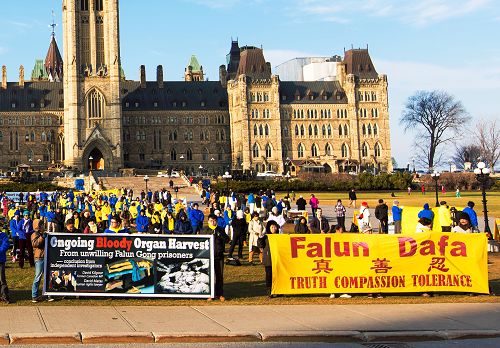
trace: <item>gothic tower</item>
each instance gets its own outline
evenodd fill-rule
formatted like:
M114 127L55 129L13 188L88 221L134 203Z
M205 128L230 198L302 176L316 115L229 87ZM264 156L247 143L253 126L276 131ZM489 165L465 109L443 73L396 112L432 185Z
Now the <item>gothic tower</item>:
M119 30L119 0L63 0L64 76L64 124L65 164L83 170L94 169L117 170L123 166L122 147L122 123L120 90L121 78Z

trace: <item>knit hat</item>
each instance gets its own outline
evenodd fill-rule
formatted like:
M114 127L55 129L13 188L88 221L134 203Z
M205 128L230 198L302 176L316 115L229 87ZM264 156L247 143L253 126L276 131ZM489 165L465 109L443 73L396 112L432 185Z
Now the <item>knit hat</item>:
M470 223L471 223L470 216L465 212L461 212L459 216L459 220L464 219L468 221Z
M367 207L368 206L367 202L362 202L362 206L366 206Z
M14 216L20 216L20 213L17 209L14 214Z
M24 216L29 216L29 211L27 210L26 209L23 213Z

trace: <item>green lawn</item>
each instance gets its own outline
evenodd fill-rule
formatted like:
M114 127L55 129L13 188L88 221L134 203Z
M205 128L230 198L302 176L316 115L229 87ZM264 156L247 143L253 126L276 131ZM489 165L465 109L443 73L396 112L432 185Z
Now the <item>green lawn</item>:
M422 206L426 203L429 203L431 207L435 206L435 192L428 192L424 195L419 192L413 192L409 196L407 192L397 191L395 193L396 198L391 197L391 192L363 192L361 191L356 193L358 199L357 204L358 208L362 201L366 201L370 207L374 208L378 203L378 199L382 199L391 206L394 199L399 200L401 206ZM447 192L444 196L439 191L439 201L445 200L450 206L454 206L458 208L462 208L466 206L468 201L472 201L476 204L475 209L478 214L482 216L482 197L481 192L475 191L461 192L461 198L455 198L455 192ZM312 193L320 200L320 205L332 205L336 203L337 199L342 199L344 204L348 204L348 192L300 192L296 192L296 199L302 194L307 201ZM500 192L493 191L487 193L488 206L489 216L500 218ZM278 197L286 196L286 192L278 192Z

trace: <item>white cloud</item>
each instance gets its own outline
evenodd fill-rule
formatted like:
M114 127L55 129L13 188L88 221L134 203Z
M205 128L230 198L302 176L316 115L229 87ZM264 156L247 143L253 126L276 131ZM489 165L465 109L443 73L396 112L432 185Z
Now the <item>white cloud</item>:
M490 4L492 0L422 0L418 1L410 0L353 0L341 2L333 5L331 0L294 0L287 8L287 13L299 20L303 20L305 16L313 17L318 20L326 21L347 22L352 22L356 20L357 16L361 13L371 16L392 17L405 23L409 23L418 26L422 26L452 18L461 17L485 8Z

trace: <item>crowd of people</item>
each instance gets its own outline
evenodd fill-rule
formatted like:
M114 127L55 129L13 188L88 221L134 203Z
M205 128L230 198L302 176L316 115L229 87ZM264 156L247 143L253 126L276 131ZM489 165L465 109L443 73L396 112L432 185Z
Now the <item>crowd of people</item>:
M170 190L141 191L136 197L131 189L123 189L106 192L61 192L20 195L19 202L15 203L5 194L0 195L5 224L12 238L12 248L6 233L0 233L0 273L1 297L5 302L9 302L7 283L5 277L6 252L10 249L11 260L23 269L26 259L35 270L32 294L33 303L39 300L38 287L43 274L44 232L61 232L73 234L122 233L174 234L178 235L209 234L215 236L215 268L216 298L224 301L223 286L223 272L226 248L228 242L227 260L242 262L244 249L248 248L248 265L254 265L256 255L259 263L265 266L267 287L270 292L272 278L271 257L266 235L285 232L285 224L292 221L287 214L295 204L297 212L306 212L308 204L312 213L298 215L292 230L288 228L287 233L303 234L310 233L342 233L346 231L346 217L347 209L339 198L333 210L335 224L325 217L318 198L311 194L308 201L301 195L295 202L295 193L279 199L272 190L243 194L206 189L201 192L201 203L172 198ZM470 233L479 231L477 218L472 201L458 214L454 215L444 200L440 205L436 218L427 203L418 214L417 232L432 231L432 224L438 224L444 232ZM392 213L395 234L401 233L401 222L403 209L395 199L391 210L381 198L373 213L379 224L378 228L372 226L370 209L367 202L362 202L350 228L350 232L374 233L388 234L389 230L389 213ZM349 193L349 207L356 208L357 195L353 188Z

